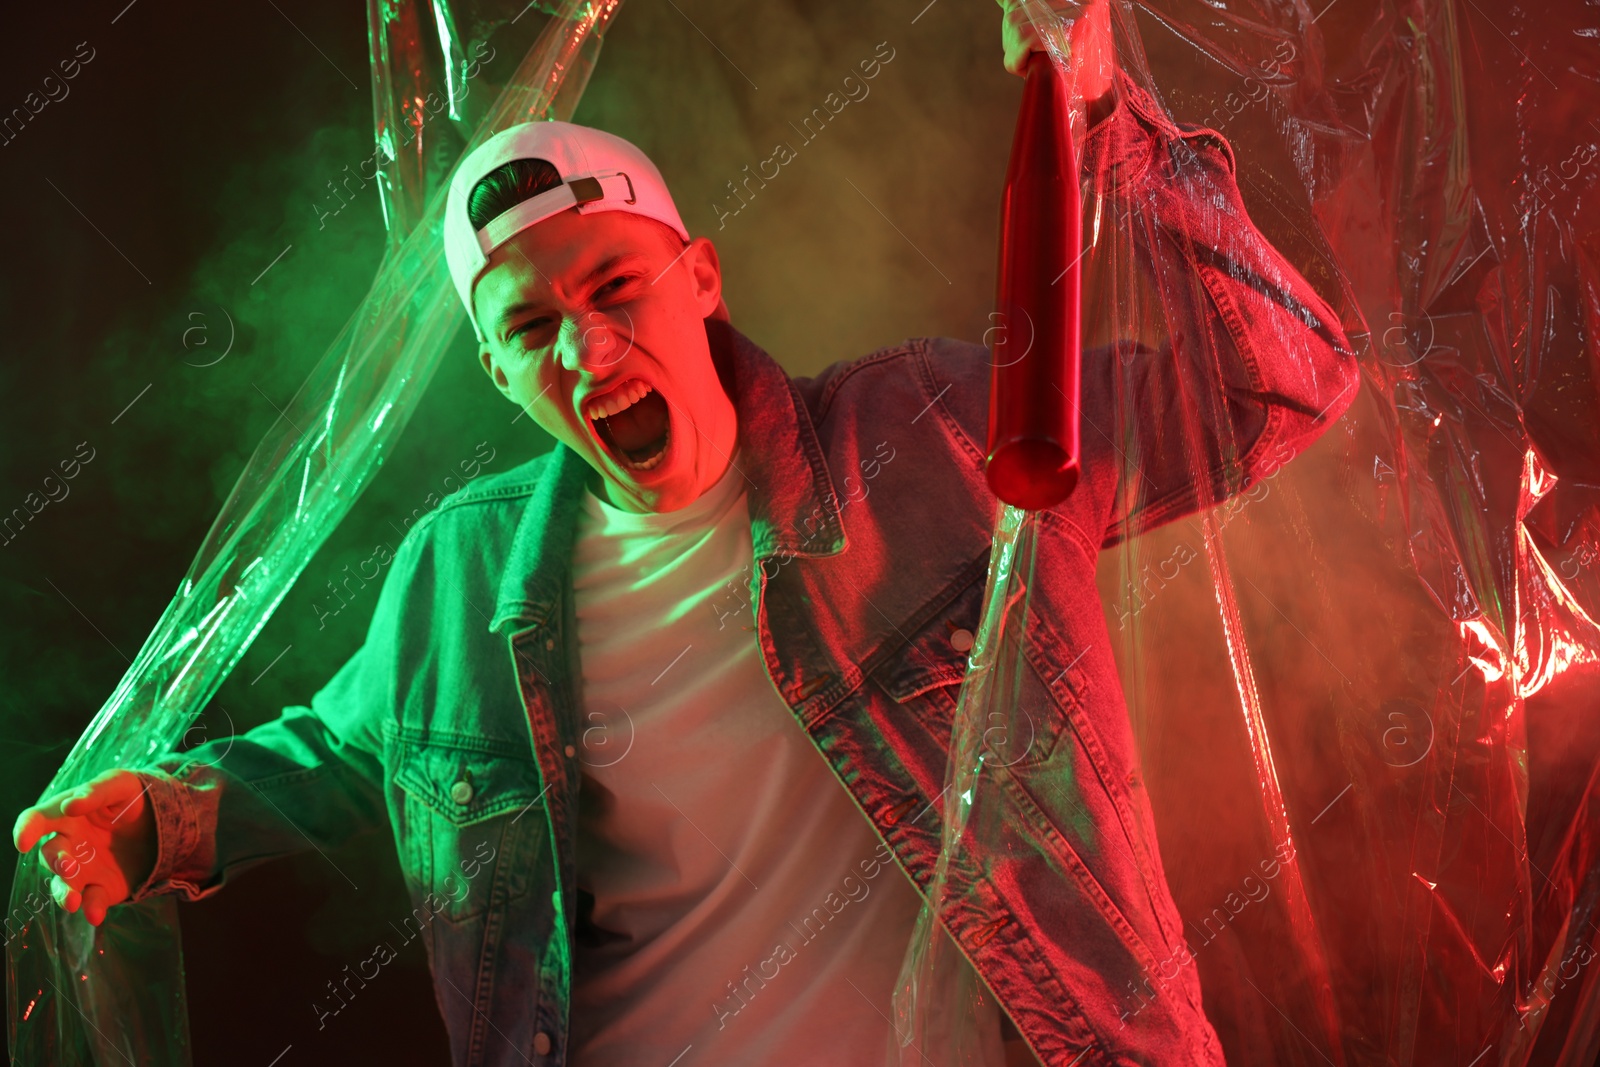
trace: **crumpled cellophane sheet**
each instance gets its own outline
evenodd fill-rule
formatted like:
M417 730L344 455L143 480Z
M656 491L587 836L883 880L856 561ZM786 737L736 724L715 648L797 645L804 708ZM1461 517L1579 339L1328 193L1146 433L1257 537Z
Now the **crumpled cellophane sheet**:
M1099 584L1141 755L1163 862L1201 981L1206 1012L1232 1065L1590 1065L1600 1045L1596 772L1600 765L1600 493L1600 225L1593 203L1600 142L1596 7L1378 0L1218 3L1158 0L1116 7L1119 62L1177 120L1219 129L1237 151L1239 187L1253 221L1339 313L1363 371L1356 405L1303 454L1231 499L1102 553ZM1028 735L1027 711L1006 698L1019 671L1033 526L1025 512L1000 511L989 605L963 689L947 782L945 872L984 834L983 778L1005 773L1005 745ZM1168 309L1133 252L1161 221L1137 206L1122 229L1090 221L1115 216L1109 190L1085 188L1084 348L1122 337L1159 343ZM959 961L952 944L925 921L908 954L895 1004L904 1047L890 1063L985 1063L976 1036L936 1051L921 1039L953 1014L975 1035L992 1002L970 977L955 991L919 980ZM1132 1015L1163 994L1161 975L1141 987L1104 991ZM963 892L953 872L935 881L934 899Z
M1600 319L1600 228L1585 197L1596 163L1593 11L1352 0L1293 5L1165 0L1117 7L1120 62L1179 119L1217 127L1238 150L1241 189L1253 219L1340 313L1364 369L1357 405L1304 455L1239 497L1106 552L1100 582L1139 742L1166 873L1189 932L1209 1015L1233 1064L1589 1064L1600 1036L1593 945L1597 876L1590 818L1600 746L1595 612L1600 596L1595 361ZM392 248L369 296L250 463L172 605L47 792L179 746L179 738L392 445L461 317L438 254L438 190L461 147L527 115L570 116L618 0L594 5L562 0L554 17L518 3L369 2L377 137L393 153L381 180ZM98 931L52 907L36 852L20 863L10 903L29 923L8 945L12 1055L24 1065L188 1062L175 908L168 897L116 909ZM978 787L984 753L1025 732L1005 698L1022 666L1016 655L1032 550L1025 514L1000 512L993 575L1008 592L985 617L953 742L952 781ZM928 927L910 945L908 973L929 979L895 1001L908 1063L977 1063L993 1002ZM1160 304L1138 273L1128 231L1087 226L1085 344L1126 336L1161 341ZM544 35L485 121L469 110L419 127L423 98L485 99L452 92L486 38L520 55L541 27ZM944 1044L916 1048L940 1012ZM1112 990L1132 1013L1154 993ZM1292 854L1268 883L1258 863Z
M74 787L110 768L140 766L182 746L182 737L310 560L390 454L464 316L442 258L441 219L449 173L466 148L515 123L536 118L569 119L588 81L605 31L622 0L429 0L368 0L375 125L388 250L368 293L251 458L173 599L121 682L80 738L43 795ZM10 1046L13 1062L28 1067L129 1064L185 1065L191 1062L177 906L166 894L112 909L99 929L51 904L48 873L37 849L20 860L13 885L7 948ZM501 85L482 65L501 51L514 58ZM466 93L465 82L484 77L493 91Z

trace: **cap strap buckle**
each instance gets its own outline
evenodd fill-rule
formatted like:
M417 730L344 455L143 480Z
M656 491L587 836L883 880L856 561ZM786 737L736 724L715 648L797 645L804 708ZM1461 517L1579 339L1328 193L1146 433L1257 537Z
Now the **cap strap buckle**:
M631 204L637 202L631 180L624 172L608 175L575 178L520 203L497 216L475 234L479 247L486 260L498 247L523 230L570 207L583 207L596 202L610 199ZM624 187L628 194L625 198L621 195Z

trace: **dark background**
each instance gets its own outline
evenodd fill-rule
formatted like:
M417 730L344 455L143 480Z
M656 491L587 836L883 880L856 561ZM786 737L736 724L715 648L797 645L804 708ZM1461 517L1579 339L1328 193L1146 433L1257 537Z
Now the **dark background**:
M13 814L34 801L151 631L248 456L360 298L380 259L384 230L374 189L334 216L327 185L373 153L365 12L361 4L271 0L210 4L115 0L111 3L12 6L0 47L0 114L18 106L75 53L93 58L0 152L0 428L0 512L10 510L76 451L94 458L0 553L0 808ZM690 230L718 243L733 322L797 374L918 334L981 338L991 306L999 193L1021 83L1001 68L998 7L983 2L764 2L631 0L618 17L576 119L634 139L662 168ZM313 1004L345 967L366 959L408 908L386 827L325 858L314 852L248 871L211 899L181 908L197 1064L446 1063L449 1058L418 942L319 1030ZM244 730L311 696L359 644L376 592L318 625L330 578L387 543L465 461L491 454L483 472L500 472L549 447L548 439L490 389L461 333L393 459L310 566L190 734L190 742ZM883 41L895 50L862 101L852 103L744 210L717 226L727 187L782 139Z

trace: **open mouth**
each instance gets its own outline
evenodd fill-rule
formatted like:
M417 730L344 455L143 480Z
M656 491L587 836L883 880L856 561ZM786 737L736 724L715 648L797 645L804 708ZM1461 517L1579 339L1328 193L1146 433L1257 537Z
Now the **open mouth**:
M587 403L585 414L593 426L597 437L619 464L630 471L645 472L658 466L666 454L670 439L670 420L666 400L648 384L639 379L632 379L598 399Z

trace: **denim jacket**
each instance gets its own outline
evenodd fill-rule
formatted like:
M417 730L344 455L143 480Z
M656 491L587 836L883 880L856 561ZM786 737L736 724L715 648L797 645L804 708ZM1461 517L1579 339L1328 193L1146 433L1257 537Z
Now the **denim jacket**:
M1354 400L1358 372L1336 315L1248 223L1234 183L1232 150L1214 131L1171 125L1139 90L1123 81L1117 108L1087 135L1082 165L1116 212L1148 198L1162 224L1142 239L1145 270L1162 290L1171 340L1156 349L1127 342L1084 353L1082 481L1066 502L1040 513L1020 700L1036 721L1033 743L989 781L1006 815L1001 839L979 842L976 878L940 918L1043 1065L1221 1064L1161 861L1094 574L1098 550L1248 488L1308 444ZM147 774L159 837L157 867L136 893L206 897L244 865L308 847L333 848L358 829L388 821L415 910L404 927L424 939L457 1067L564 1064L575 939L583 910L575 882L581 700L570 561L582 494L595 476L579 454L562 446L449 497L406 536L385 579L364 643L312 701L246 733L164 760ZM939 853L948 740L971 636L978 629L997 503L983 477L990 366L982 346L922 337L798 379L725 322L706 322L737 412L755 558L747 593L769 677L906 875L925 893ZM1178 434L1179 412L1199 409L1202 431ZM1160 988L1153 1000L1130 1013L1127 990ZM1207 331L1217 358L1195 357L1194 331ZM1206 477L1193 477L1197 437Z

